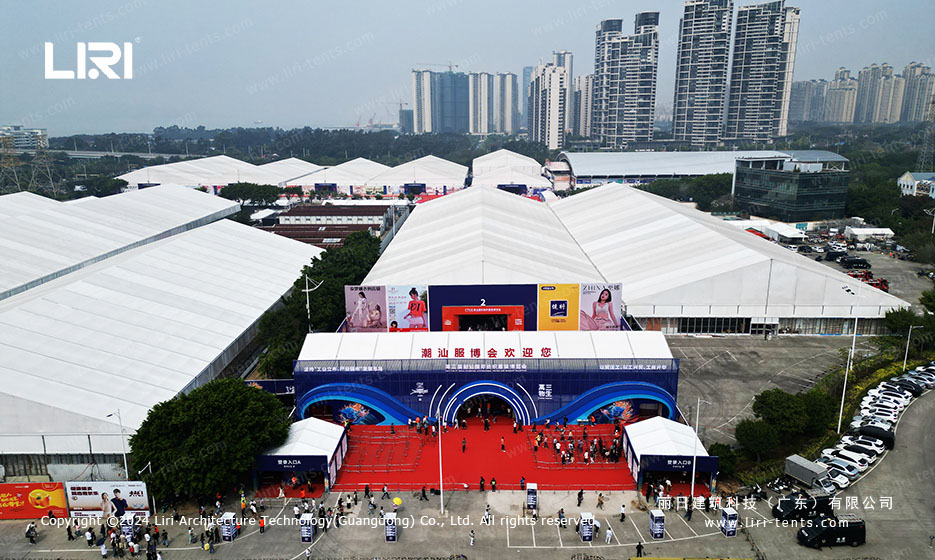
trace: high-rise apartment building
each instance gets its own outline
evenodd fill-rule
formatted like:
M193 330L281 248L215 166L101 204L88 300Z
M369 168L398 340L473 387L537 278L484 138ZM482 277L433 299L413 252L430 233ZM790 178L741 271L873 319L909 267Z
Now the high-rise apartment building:
M4 125L0 127L0 137L6 136L13 138L13 148L17 149L34 150L38 148L48 148L48 141L47 130L43 128L27 128L21 125Z
M466 74L458 72L435 72L424 70L413 70L413 108L414 132L418 134L425 133L464 133L470 130L469 91L469 79Z
M576 125L574 119L572 107L573 97L573 82L574 78L573 63L573 53L565 50L553 51L553 65L566 68L567 72L567 80L568 86L566 92L566 132L572 132Z
M606 147L618 149L623 148L630 142L652 140L653 135L659 42L658 37L659 12L644 12L636 15L633 35L623 35L622 19L604 20L597 26L595 41L595 66L592 135Z
M738 9L724 132L724 139L745 139L757 142L772 142L775 138L786 135L800 13L798 8L786 7L784 0L755 5L743 6Z
M790 99L790 104L788 121L793 122L819 122L823 120L826 97L830 84L824 80L793 81Z
M521 126L525 126L529 119L528 104L528 97L529 85L531 80L531 76L534 69L532 66L524 66L522 74L522 88L520 94L522 106Z
M575 123L574 134L587 138L591 138L591 129L593 97L594 74L589 74L575 77L573 81L573 102L572 100L573 116L572 118Z
M902 106L901 120L907 122L916 122L925 120L928 114L932 97L935 92L935 76L932 72L931 68L920 63L913 62L904 69L902 75L905 80L905 89Z
M469 112L470 126L469 130L471 134L485 135L495 132L494 117L494 80L492 75L488 73L469 73Z
M900 75L890 73L882 78L880 89L880 94L878 102L874 108L873 122L878 123L894 123L899 121L902 110L902 105L905 86L905 79Z
M493 116L495 132L515 135L520 129L519 97L526 98L525 94L521 95L518 89L517 76L512 73L497 73L494 78L494 103Z
M686 0L679 28L679 38L676 62L675 96L673 106L673 137L677 140L690 141L692 146L712 146L717 144L721 138L727 81L733 4L733 0Z
M567 104L565 97L568 89L567 84L568 76L566 68L550 64L540 65L533 70L528 91L528 102L529 118L527 126L530 141L546 145L550 149L555 150L564 148L566 113Z
M873 64L859 71L857 96L854 122L863 123L872 123L878 111L884 76L893 74L893 68L885 63L881 65Z
M825 100L824 114L822 120L826 122L841 123L849 123L854 122L858 85L858 81L851 77L850 71L842 67L836 71L834 79L829 85Z

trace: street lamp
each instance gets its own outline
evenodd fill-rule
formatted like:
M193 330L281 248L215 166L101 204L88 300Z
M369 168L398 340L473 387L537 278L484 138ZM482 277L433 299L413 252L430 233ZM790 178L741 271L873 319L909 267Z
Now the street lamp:
M935 234L935 208L930 208L932 209L924 209L923 211L928 215L932 216L933 220L931 232L933 234Z
M313 288L309 288L309 283L310 281L307 275L303 275L305 279L305 289L301 290L306 294L306 306L307 314L308 332L312 333L311 332L310 307L310 302L309 293L316 290L322 285L323 281L319 281Z
M156 514L156 504L154 494L152 488L148 488L151 499L152 505L152 515L155 516ZM152 474L152 464L150 460L143 468L138 471L138 475L141 475L144 470L148 471L151 476Z
M908 354L910 343L911 338L912 330L918 328L923 328L923 325L913 325L915 326L910 326L909 331L907 338L906 348L904 357L903 368L903 372L906 372Z
M693 444L693 451L692 472L689 498L691 501L694 497L694 490L696 470L697 454L698 433L700 410L701 402L710 405L714 403L699 398L698 396L696 410L695 432L695 436Z
M118 408L116 412L107 415L106 418L117 416L120 428L120 437L123 453L123 459L127 480L129 480L129 473L127 460L123 426L119 408Z
M854 324L852 336L852 343L845 370L844 382L839 413L839 418L837 432L840 433L843 416L843 411L846 394L847 381L849 372L852 366L856 347L856 341L858 322L858 316L854 310ZM849 286L845 285L841 287L848 295L859 297L861 286L859 285L856 293L851 290Z

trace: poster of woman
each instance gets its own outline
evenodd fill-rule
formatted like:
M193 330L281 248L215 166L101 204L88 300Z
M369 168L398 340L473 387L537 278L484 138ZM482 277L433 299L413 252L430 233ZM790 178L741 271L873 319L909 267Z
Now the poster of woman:
M622 284L582 284L580 294L579 330L585 331L608 330L618 330L620 326L620 313L622 297Z
M388 315L390 322L389 331L394 332L428 331L428 308L427 304L428 294L428 288L424 285L401 285L387 287L387 297Z
M386 291L385 286L345 286L345 306L347 327L349 332L386 332L388 327Z

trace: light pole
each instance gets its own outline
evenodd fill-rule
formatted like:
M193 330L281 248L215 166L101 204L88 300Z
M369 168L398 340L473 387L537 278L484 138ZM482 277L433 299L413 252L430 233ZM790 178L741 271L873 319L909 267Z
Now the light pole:
M694 490L696 470L697 454L698 433L700 410L701 403L712 404L711 402L702 399L698 396L696 409L695 434L693 445L693 451L692 472L689 499L691 501L694 497Z
M309 288L309 283L310 281L307 275L304 275L305 281L305 289L301 290L306 294L306 302L307 318L308 332L311 332L310 307L310 300L309 293L316 290L322 285L323 281L319 281L313 288Z
M119 408L118 408L116 412L107 415L108 418L114 416L118 418L120 429L120 437L123 453L123 459L125 470L125 475L129 481L129 473L127 460L123 426Z
M438 405L436 412L436 422L438 430L439 469L439 482L440 504L440 511L443 516L444 514L443 476L442 449L442 428L441 423L442 423L440 411L440 405Z
M843 411L845 400L848 375L853 363L856 346L856 341L858 322L858 316L854 310L854 324L852 336L852 343L845 370L844 382L839 413L839 417L837 433L841 433L841 427L843 416ZM846 285L841 288L850 295L855 296L859 299L860 285L858 285L858 293L854 292Z
M904 357L903 368L903 372L906 372L908 354L910 343L911 338L912 330L918 328L922 328L925 326L919 325L913 325L915 326L910 326L909 331L907 338L906 348Z
M156 504L153 490L150 488L148 489L152 504L152 515L155 516L156 514ZM141 475L144 470L148 470L149 474L152 475L152 465L150 460L139 472L138 470L138 475Z
M933 220L931 232L933 234L935 234L935 208L930 208L932 209L924 209L924 212L928 215L932 216Z

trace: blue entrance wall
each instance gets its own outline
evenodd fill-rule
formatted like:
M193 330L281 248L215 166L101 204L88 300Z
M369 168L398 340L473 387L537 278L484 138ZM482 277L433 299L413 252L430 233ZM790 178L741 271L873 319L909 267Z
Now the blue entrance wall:
M460 405L472 396L495 395L508 401L524 421L543 423L547 417L556 420L566 415L571 422L583 420L595 409L619 400L634 399L655 401L664 404L671 419L676 417L678 360L618 360L611 364L596 360L438 360L354 361L329 362L307 361L295 363L296 404L300 416L304 418L307 406L319 402L355 402L384 416L382 424L401 424L417 416L435 417L440 406L444 420L452 421Z

